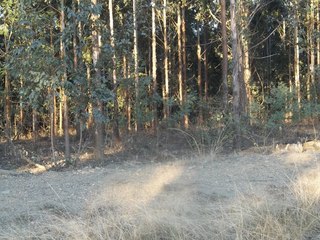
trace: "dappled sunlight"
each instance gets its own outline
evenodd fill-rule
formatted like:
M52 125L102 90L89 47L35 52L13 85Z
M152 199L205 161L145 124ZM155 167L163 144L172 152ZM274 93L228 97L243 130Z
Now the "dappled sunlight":
M281 159L287 164L292 165L292 164L297 166L309 164L314 162L318 160L319 158L319 156L317 154L313 153L309 153L305 152L301 153L295 152L288 152L284 154L281 154Z
M104 154L109 155L111 155L119 153L123 151L124 151L124 149L123 145L119 144L117 145L110 147L112 146L106 146L104 150Z
M155 167L151 167L147 166L139 170L128 175L124 175L120 174L118 176L114 176L112 180L112 185L110 185L108 177L104 179L105 183L105 188L101 189L96 199L91 200L93 205L98 205L103 204L106 202L111 202L114 204L119 204L128 207L145 206L155 199L159 195L160 195L164 187L176 180L183 172L183 166L179 165L168 164L166 165L160 165Z
M93 153L85 152L79 156L79 160L84 162L87 161L92 160L94 158L94 154Z
M104 150L104 154L105 154L107 158L108 156L118 154L124 151L125 150L123 146L122 145L118 145L116 146L106 146ZM85 151L80 154L79 157L80 162L86 162L93 161L95 160L95 156L93 151Z

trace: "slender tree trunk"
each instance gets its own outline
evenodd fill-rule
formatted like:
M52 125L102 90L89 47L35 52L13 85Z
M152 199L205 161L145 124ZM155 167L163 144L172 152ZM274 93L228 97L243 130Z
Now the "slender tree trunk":
M63 99L64 91L60 86L59 91L59 122L58 135L61 136L63 135Z
M240 119L241 115L240 108L241 110L240 103L240 80L239 63L240 55L239 57L238 44L238 31L236 23L236 5L235 0L230 0L230 4L231 26L231 30L232 36L231 34L232 42L232 54L233 70L232 74L233 82L233 118L236 130L234 141L234 145L236 149L240 149L241 146L240 141L240 133L241 135L240 128Z
M203 111L202 104L203 106L202 88L202 66L201 68L202 62L202 51L201 46L200 29L200 23L197 23L198 27L197 32L197 65L198 63L197 69L197 73L198 95L200 104L199 105L199 114L198 123L201 124L203 123Z
M62 99L63 105L63 119L64 125L63 123L64 128L65 148L65 158L69 161L71 157L70 150L69 129L69 121L68 104L68 100L65 91L63 91ZM65 5L64 0L60 0L61 22L61 35L62 33L60 44L60 51L64 74L63 72L62 83L65 84L67 80L66 58L65 60L66 55L65 50L65 45L63 37L63 34L65 30L65 9L64 11Z
M168 49L167 22L167 0L164 0L163 3L163 28L164 48L164 80L165 84L164 91L164 119L169 118L170 116L169 99L170 95L169 88L169 78L168 53Z
M153 89L153 102L154 100L153 109L153 129L155 133L157 130L158 125L157 108L157 62L156 43L157 45L156 38L156 8L155 10L156 4L156 0L151 0L152 10L152 69Z
M24 133L24 110L23 99L21 95L19 101L19 138L24 137L22 136L26 133ZM20 84L21 89L23 89L24 85L23 79L21 77Z
M311 93L313 100L316 100L317 98L315 80L315 46L314 42L315 20L315 9L314 0L310 0L310 34L309 38L310 38L309 42L310 52L310 67L309 69L310 73L310 77L311 87L312 93Z
M49 111L50 117L50 138L51 146L52 158L55 159L55 149L54 145L55 141L55 98L55 90L54 85L55 87L54 81L55 80L51 79L51 85L48 90ZM53 57L54 55L53 34L53 29L54 28L50 27L50 43L51 53ZM50 69L52 76L53 74L54 69Z
M187 102L187 65L186 46L186 31L185 12L185 7L183 4L181 11L181 21L182 45L182 70L183 90L183 101L185 105ZM188 113L185 112L184 115L184 119L183 124L184 122L184 127L187 128L189 127L189 118Z
M78 49L79 49L78 42L78 31L79 27L77 19L75 14L80 12L77 12L76 3L77 2L78 4L78 0L72 0L72 11L74 14L72 19L73 25L72 48L73 52L73 72L76 77L78 77L79 60L78 57L79 52ZM79 144L81 147L82 137L82 119L80 107L81 109L81 102L83 101L79 101L78 104L78 108L79 108L76 114L77 121L76 126L76 133L80 143ZM82 88L81 84L77 84L82 95Z
M37 112L33 107L32 112L32 138L34 142L37 140L38 136L38 123Z
M204 45L205 47L203 53L204 71L204 97L206 105L208 104L208 93L209 89L208 74L208 67L207 50L207 32L207 28L208 27L204 26Z
M55 156L55 149L54 145L55 141L55 134L54 117L54 98L55 92L53 88L51 87L48 89L50 106L49 104L50 123L50 139L51 147L52 157L54 160Z
M56 91L55 89L55 93L53 97L54 114L54 134L55 136L59 135L58 128L58 113L57 100Z
M102 88L101 75L101 71L98 65L98 62L100 58L101 50L101 35L98 27L96 23L100 15L94 13L91 17L92 23L92 57L93 65L95 72L95 76L92 83L94 89L98 89ZM93 112L98 113L94 115L95 135L95 157L98 159L103 159L104 155L104 126L102 118L104 111L103 106L103 102L99 99L95 99L93 103ZM95 7L98 3L97 0L90 0Z
M317 25L316 29L318 34L320 31L320 5L319 7L320 1L318 0L316 0L315 8L316 12L316 19ZM320 37L317 37L316 40L316 56L317 62L316 60L317 69L319 69L320 67ZM318 70L315 77L318 87L318 92L317 96L319 100L320 97L320 74Z
M128 85L125 90L125 112L127 123L127 132L130 132L131 130L131 103L130 88ZM124 54L123 59L123 78L127 80L130 78L130 72L128 63L126 54L125 56Z
M110 34L110 43L112 50L113 48L112 62L113 66L112 73L113 87L114 95L114 99L113 104L114 102L113 117L113 136L115 143L115 144L119 144L121 141L119 127L119 113L118 98L117 89L118 91L116 68L117 68L116 63L115 43L114 34L113 12L113 0L109 0L109 5L108 3L109 9L109 14Z
M228 85L227 81L228 71L228 44L226 22L226 5L225 0L220 0L221 8L221 21L222 41L222 50L223 54L222 65L222 86L223 102L223 106L225 110L227 110L228 102Z
M87 109L88 117L86 125L87 125L87 129L93 129L94 122L93 111L93 106L92 101L89 101L87 105ZM89 90L90 88L90 98L92 98L92 92L91 94L92 86L92 82L91 69L89 64L86 64L86 74L88 85Z
M11 97L11 85L10 76L9 72L7 68L4 68L4 73L3 71L4 77L4 104L5 104L4 108L5 128L4 130L7 143L11 143L12 141L12 127L11 116L12 112ZM9 55L10 45L11 38L10 40L11 32L8 37L5 36L3 42L4 40L4 44L5 56ZM4 15L4 23L6 24L7 23L7 19ZM6 57L5 57L4 61L7 62L7 61Z
M300 109L301 107L301 96L300 77L300 66L299 61L300 63L299 53L300 49L299 44L299 26L298 28L299 23L298 6L296 6L294 12L295 21L294 32L294 74L296 93L297 99L299 107ZM296 4L298 4L297 1Z
M11 113L11 96L10 98L11 92L9 75L7 70L5 70L4 72L5 90L4 88L5 104L5 115L5 135L8 142L11 142L12 138L12 132Z
M241 73L241 77L243 77L243 81L241 81L242 85L241 86L241 92L242 90L241 98L242 110L246 112L246 113L249 117L251 124L251 107L252 103L251 86L251 69L250 65L249 44L249 38L247 34L246 35L245 30L248 30L247 25L248 25L249 11L247 4L245 1L241 2L240 1L241 23L241 30L239 38L240 38L239 43L237 44L241 45L241 52L239 56L242 58L238 60L241 61L241 69L240 67Z
M182 111L184 107L184 103L183 83L183 78L182 73L183 69L182 64L183 66L182 55L182 45L181 22L181 7L182 6L178 5L177 18L177 38L178 44L177 42L178 48L178 75L179 93L179 97L180 107ZM183 122L182 120L182 124L183 126Z
M133 49L134 65L134 69L135 89L135 130L140 132L143 128L141 121L141 108L140 104L139 81L139 68L138 47L138 34L137 15L137 11L136 0L133 0L133 26L134 30L133 35Z

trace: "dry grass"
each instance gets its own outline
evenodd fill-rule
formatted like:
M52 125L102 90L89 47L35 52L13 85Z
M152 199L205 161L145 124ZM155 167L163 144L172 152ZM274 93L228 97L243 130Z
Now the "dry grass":
M200 198L188 188L182 191L176 191L170 184L180 177L185 170L180 164L169 164L148 169L151 173L140 172L141 176L131 178L126 182L112 182L102 190L100 195L94 198L88 203L84 212L77 215L69 213L63 208L56 208L50 205L46 207L51 211L41 212L31 212L26 216L0 228L0 239L84 239L155 240L174 239L172 240L218 239L320 239L320 233L320 169L305 172L290 180L288 187L281 196L271 197L269 193L258 197L253 191L251 195L239 193L233 202L226 206L219 208L216 201L196 201ZM142 183L139 179L146 179Z
M237 239L260 239L289 239L320 239L320 168L300 175L294 180L290 179L290 184L287 189L279 199L272 199L266 195L264 199L254 200L241 197L239 203L235 207L234 218L236 221L232 222L234 232Z

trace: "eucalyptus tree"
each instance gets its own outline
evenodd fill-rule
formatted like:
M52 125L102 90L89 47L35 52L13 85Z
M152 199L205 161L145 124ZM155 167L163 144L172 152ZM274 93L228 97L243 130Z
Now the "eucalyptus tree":
M4 101L3 99L4 107L4 112L5 126L4 130L7 141L11 141L12 135L12 130L11 113L12 109L11 98L11 76L8 63L10 55L10 51L12 50L13 46L13 39L14 27L17 23L18 17L19 12L18 11L19 7L18 2L14 1L7 0L0 2L0 35L3 41L0 43L1 51L0 58L1 56L1 67L0 72L4 79Z
M91 25L92 33L92 60L93 66L95 73L94 77L92 81L93 87L93 92L92 94L94 98L90 100L93 101L94 124L95 146L95 157L98 159L103 159L104 155L104 106L103 102L99 93L103 90L102 75L99 63L101 56L101 50L102 46L101 37L101 32L98 21L99 19L99 13L101 10L98 4L98 0L91 0L92 6L93 4L94 9L91 15L91 19L92 23Z
M157 44L156 37L157 39L156 30L156 0L151 0L152 16L152 37L151 35L152 41L152 71L153 91L153 103L154 101L153 108L153 122L152 120L154 132L155 131L156 131L158 126L157 105Z
M60 47L60 53L62 64L63 73L62 76L62 82L61 95L63 107L63 126L65 141L65 158L69 161L71 157L70 149L69 130L69 117L68 100L67 95L65 91L65 88L67 80L67 76L66 55L66 48L63 36L65 29L65 2L64 0L60 0L60 28L61 32Z
M294 34L293 38L294 46L294 74L295 86L298 104L299 104L299 108L301 108L301 98L302 100L301 94L301 90L300 71L300 44L299 39L300 41L299 32L299 24L300 14L298 8L299 10L299 4L300 0L296 0L292 3L294 4L293 8L294 14Z
M164 112L164 117L165 119L170 117L170 112L169 101L170 95L169 76L169 59L168 52L169 48L168 43L168 36L167 31L168 33L167 20L167 12L168 4L167 0L163 0L163 45L164 57L163 61L164 69L164 85L165 83L164 90L163 98Z
M110 48L111 46L113 52L112 57L112 74L113 92L114 96L113 103L113 132L113 136L116 143L118 145L121 141L120 137L119 124L119 117L118 96L117 91L118 89L117 84L118 86L117 79L117 67L116 60L117 62L116 56L114 30L114 22L113 17L114 19L113 10L113 0L109 0L108 4L109 10L109 18L110 38Z
M135 100L136 98L135 105L135 127L136 131L140 131L142 129L141 116L140 118L141 112L140 99L139 88L140 90L139 77L139 65L138 44L138 33L137 12L137 0L132 0L133 16L132 15L133 19L132 18L133 24L133 49L134 65L134 69L135 89Z
M220 0L221 8L221 25L222 45L222 65L222 84L223 102L223 106L226 111L228 104L228 55L228 46L227 29L226 10L226 1L224 0Z
M241 54L239 44L237 21L237 6L235 0L230 0L230 17L231 23L232 55L232 61L233 65L232 78L233 93L232 91L233 99L233 107L232 111L233 115L233 119L236 127L236 132L234 140L235 146L238 150L240 147L240 137L241 131L240 127L241 119L241 69Z

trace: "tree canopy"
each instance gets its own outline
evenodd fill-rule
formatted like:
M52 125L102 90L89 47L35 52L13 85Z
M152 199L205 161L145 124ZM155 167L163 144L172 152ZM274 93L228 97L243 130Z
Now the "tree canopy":
M320 40L319 0L296 1L271 0L214 1L204 0L178 1L164 0L4 0L0 4L0 88L1 138L7 141L32 137L36 139L39 135L50 136L53 149L56 136L65 136L66 158L70 158L69 134L76 135L81 143L83 131L95 135L96 157L102 158L105 135L110 131L114 142L119 144L124 133L136 131L157 131L160 127L189 128L195 126L225 126L228 121L234 124L234 140L239 143L244 125L258 125L271 131L283 125L317 117L319 113L320 81Z

